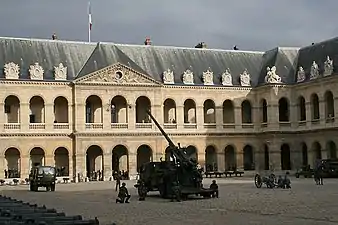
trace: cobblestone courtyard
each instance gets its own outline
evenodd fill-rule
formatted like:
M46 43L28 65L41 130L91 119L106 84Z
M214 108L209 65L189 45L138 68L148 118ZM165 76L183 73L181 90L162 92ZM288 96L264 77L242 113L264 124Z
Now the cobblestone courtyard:
M136 190L133 186L134 181L126 182L132 195L131 204L115 204L116 193L113 189L115 182L104 182L69 184L61 184L57 186L56 193L41 191L37 193L28 191L28 186L7 187L1 187L1 194L38 204L66 212L69 215L80 214L88 218L93 218L97 216L102 224L108 224L115 221L119 225L168 225L184 225L192 224L196 225L229 224L233 225L254 224L271 224L275 225L284 224L298 224L317 225L338 224L338 180L324 180L324 186L315 186L312 179L293 179L293 190L284 190L278 189L270 190L265 188L257 189L253 183L253 179L243 178L233 178L229 179L219 179L220 199L192 200L176 203L151 196L144 202L137 201ZM205 184L209 185L212 179L205 179Z

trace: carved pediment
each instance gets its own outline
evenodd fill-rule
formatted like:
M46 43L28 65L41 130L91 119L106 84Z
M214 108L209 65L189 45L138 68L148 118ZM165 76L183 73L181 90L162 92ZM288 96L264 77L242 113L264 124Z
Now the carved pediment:
M122 84L156 84L158 83L154 80L136 72L123 65L114 65L95 72L84 77L79 79L76 83L101 83Z

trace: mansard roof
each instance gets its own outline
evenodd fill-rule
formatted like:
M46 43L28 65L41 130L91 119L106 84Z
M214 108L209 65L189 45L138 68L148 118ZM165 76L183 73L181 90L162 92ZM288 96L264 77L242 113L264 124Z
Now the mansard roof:
M96 44L81 42L62 41L44 40L31 39L11 38L6 38L0 37L0 78L5 78L3 71L5 63L12 62L20 66L20 79L29 79L29 67L35 63L38 63L44 70L44 80L54 80L54 66L56 66L60 63L67 67L68 80L72 80L85 64L95 48Z
M265 85L265 77L267 73L267 67L276 67L277 73L281 78L282 83L292 84L297 82L297 71L299 67L303 67L308 78L313 60L317 63L322 73L327 55L333 60L335 66L338 61L338 38L331 39L317 44L301 48L288 48L280 47L264 52L191 48L118 44L101 42L97 43L91 43L55 40L47 40L0 37L0 71L3 71L5 63L13 62L20 67L20 74L19 79L29 79L28 71L30 66L37 63L44 69L44 80L54 80L54 67L61 63L67 67L67 80L73 80L114 64L119 63L163 83L163 72L169 69L174 73L175 84L183 85L182 75L187 70L194 72L194 85L203 85L202 73L208 70L214 73L213 81L214 85L222 85L221 76L228 68L231 74L233 85L240 85L239 78L240 74L247 70L251 77L251 86ZM0 73L0 78L5 79L4 73Z

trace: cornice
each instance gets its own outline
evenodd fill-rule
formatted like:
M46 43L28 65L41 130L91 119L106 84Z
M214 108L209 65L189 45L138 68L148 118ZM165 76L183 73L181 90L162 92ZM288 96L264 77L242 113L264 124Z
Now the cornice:
M67 133L0 133L0 137L70 137L71 134Z
M222 86L202 85L182 85L178 84L170 85L163 84L164 89L165 88L172 89L178 88L176 89L201 89L218 90L234 90L249 91L254 89L253 87L249 87L233 86Z
M20 85L42 85L53 86L51 85L58 86L70 86L71 82L72 81L59 81L61 82L55 81L42 81L24 80L8 80L0 79L0 84Z

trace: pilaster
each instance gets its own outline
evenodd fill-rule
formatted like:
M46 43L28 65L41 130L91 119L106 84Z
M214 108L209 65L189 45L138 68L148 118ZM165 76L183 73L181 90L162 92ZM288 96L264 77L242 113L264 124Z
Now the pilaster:
M320 124L321 124L325 126L326 122L326 110L325 101L321 98L319 101L319 108Z
M74 115L75 131L84 131L85 129L86 116L85 115L85 105L81 103L74 105Z
M311 125L312 119L311 104L310 102L306 102L305 105L306 115L307 127L310 127Z
M164 121L163 110L163 106L158 104L154 105L153 104L153 109L151 113L153 113L153 114L155 118L161 126L162 124L163 126ZM152 121L153 126L153 130L158 130L155 124Z
M75 153L74 159L75 157L74 161L76 162L75 170L75 174L77 178L79 173L83 178L83 179L86 178L87 174L86 167L86 154L82 153L77 153L76 155Z
M103 104L102 107L102 116L103 130L110 130L111 126L111 108L110 103L106 103L108 104Z
M278 104L274 103L270 104L268 104L267 109L267 113L268 127L271 129L275 129L273 130L279 129L279 115Z
M216 106L215 111L216 122L216 126L217 130L222 130L223 128L223 107L221 106Z
M112 153L110 150L109 153L105 153L103 157L104 164L103 166L103 170L104 180L110 180L110 179L112 176Z
M29 103L25 102L24 102L20 104L20 121L21 131L29 131L29 126L30 112Z
M73 114L74 112L72 104L68 104L68 123L71 131L72 129L73 131L73 126L74 122L73 119Z
M177 113L176 111L177 116L176 120L177 122L178 130L182 130L183 129L184 121L184 106L182 105L178 105L176 109L177 109Z
M137 154L135 153L131 153L129 156L129 171L130 179L137 179L138 172L137 171Z
M236 155L236 168L239 170L243 170L244 168L244 159L243 150L241 150L243 149L239 150L235 153Z
M203 115L204 113L203 106L197 105L196 108L196 119L197 129L200 130L200 129L204 129L204 115Z
M136 106L135 104L131 104L128 111L128 126L129 130L135 130L136 116Z
M0 129L3 133L4 130L4 124L6 123L5 114L4 108L4 104L2 101L0 104L0 116L1 114L0 119L0 127L1 125Z
M24 155L21 156L20 161L21 159L20 163L21 167L20 176L21 179L24 179L29 177L30 169L30 159L29 155L24 154Z
M46 154L45 159L44 161L46 166L55 166L55 164L54 155L48 154Z
M225 171L225 156L224 151L220 151L222 152L218 152L217 155L217 165L218 171Z
M240 106L236 106L234 107L235 125L236 129L242 129L242 115L241 108Z
M48 103L46 104L45 105L45 113L44 117L42 121L42 123L45 123L46 125L46 130L51 130L53 129L54 119L55 121L54 110L54 104Z

